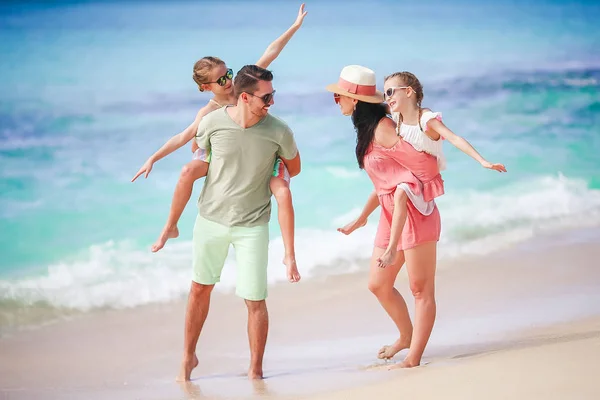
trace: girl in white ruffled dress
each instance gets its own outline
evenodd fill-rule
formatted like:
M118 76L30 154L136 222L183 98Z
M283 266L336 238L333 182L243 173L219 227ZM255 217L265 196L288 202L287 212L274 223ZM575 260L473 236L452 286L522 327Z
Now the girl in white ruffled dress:
M442 140L445 139L463 152L479 162L483 167L501 172L507 172L504 165L490 163L479 154L468 141L452 132L442 121L442 114L421 107L423 96L423 87L415 75L409 72L398 72L385 77L384 88L385 98L394 119L397 123L397 133L405 141L411 144L416 150L430 154L437 158L440 170L446 169L446 161L442 149ZM427 216L428 210L433 210L433 201L424 201L422 196L415 197L408 189L399 185L403 190L396 191L389 246L380 259L380 267L391 265L395 262L398 242L406 221L406 202L409 197L420 212Z

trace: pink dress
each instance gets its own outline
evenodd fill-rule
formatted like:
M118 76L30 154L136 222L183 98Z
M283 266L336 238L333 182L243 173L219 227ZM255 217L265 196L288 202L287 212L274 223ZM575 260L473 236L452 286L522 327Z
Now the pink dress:
M391 224L394 207L394 194L399 183L406 183L416 195L422 194L425 201L430 201L444 193L444 188L436 157L417 150L402 138L392 147L388 149L373 142L365 155L364 162L365 170L373 182L382 210L374 246L384 249L388 247L391 231ZM407 218L397 250L406 250L428 242L440 240L441 224L439 211L436 205L431 215L422 215L409 200L407 206Z

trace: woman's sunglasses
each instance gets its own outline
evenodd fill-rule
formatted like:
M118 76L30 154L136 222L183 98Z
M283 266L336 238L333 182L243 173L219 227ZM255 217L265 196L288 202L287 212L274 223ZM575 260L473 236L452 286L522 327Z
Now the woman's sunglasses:
M276 92L275 89L272 93L268 93L262 96L257 96L253 94L249 93L246 93L254 97L260 98L263 101L264 105L268 105L273 99Z
M340 100L340 94L336 93L333 94L333 95L335 103L338 104L339 104Z
M386 90L385 93L386 98L389 98L393 96L396 90L401 89L406 89L410 88L412 91L412 87L408 86L404 86L406 87L391 87Z
M227 69L226 74L220 77L215 81L213 82L206 82L206 84L216 83L220 86L225 86L227 82L227 80L232 80L233 78L233 73L232 69Z

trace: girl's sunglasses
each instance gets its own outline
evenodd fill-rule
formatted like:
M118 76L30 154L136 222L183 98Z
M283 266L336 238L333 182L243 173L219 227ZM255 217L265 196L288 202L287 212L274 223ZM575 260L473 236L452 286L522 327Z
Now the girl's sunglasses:
M412 87L408 86L404 86L406 87L392 87L388 88L385 92L385 96L388 98L392 97L397 89L406 89L410 88L412 91Z
M340 94L336 93L333 94L333 95L335 103L338 104L339 104L340 98Z
M206 84L216 83L220 86L225 86L227 82L227 80L232 80L233 78L233 73L232 69L227 69L226 74L220 77L215 81L213 82L206 82Z
M257 96L253 94L249 93L246 93L254 97L256 97L262 100L264 104L264 105L268 105L273 99L276 92L275 89L272 93L268 93L262 96Z

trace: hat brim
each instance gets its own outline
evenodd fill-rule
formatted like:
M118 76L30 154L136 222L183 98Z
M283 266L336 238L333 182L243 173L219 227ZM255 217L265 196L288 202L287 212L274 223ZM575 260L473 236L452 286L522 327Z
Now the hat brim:
M383 92L376 90L375 95L362 95L354 94L349 92L345 89L341 88L337 83L326 85L326 90L330 92L335 93L362 101L370 103L381 103L384 101L384 97Z

